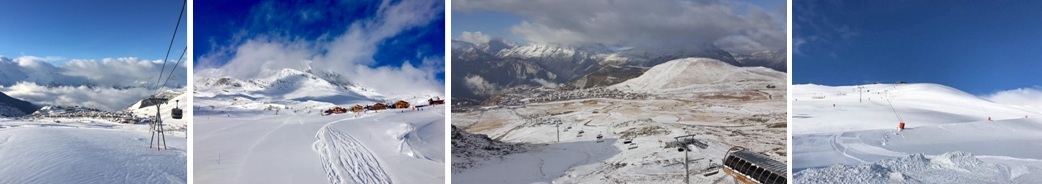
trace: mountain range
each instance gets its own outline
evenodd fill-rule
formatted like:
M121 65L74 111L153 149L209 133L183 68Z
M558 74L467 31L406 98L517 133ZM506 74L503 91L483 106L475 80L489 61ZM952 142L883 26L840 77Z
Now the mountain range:
M764 51L747 54L733 54L711 45L699 50L671 49L644 49L640 48L612 46L600 44L566 45L540 44L521 44L502 39L492 39L484 43L474 43L457 40L452 41L452 79L453 100L457 102L479 103L502 89L519 86L537 86L575 88L585 88L609 86L641 75L651 67L676 59L694 57L699 57L715 59L734 66L744 67L749 66L760 66L783 72L787 71L785 51Z

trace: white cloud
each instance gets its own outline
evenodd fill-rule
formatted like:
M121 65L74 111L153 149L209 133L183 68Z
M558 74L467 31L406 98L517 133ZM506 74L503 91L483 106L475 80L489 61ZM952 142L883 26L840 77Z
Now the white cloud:
M770 48L764 46L758 42L754 41L748 37L744 36L728 36L718 40L713 43L722 49L729 51L743 53L749 53L766 50L769 50Z
M155 91L144 88L114 89L116 88L93 88L86 86L71 86L51 87L43 86L28 82L21 82L9 87L0 87L0 91L2 91L9 96L31 102L37 105L81 106L95 108L108 111L116 111L124 109L135 103L144 97L151 95ZM186 90L183 87L179 90Z
M774 50L786 49L785 18L785 6L773 7L759 7L753 4L730 0L718 0L698 1L676 0L649 1L637 0L614 0L608 1L596 0L546 1L512 0L490 1L464 0L453 0L453 11L466 11L479 10L505 12L526 17L525 21L510 28L511 32L535 43L578 44L591 43L614 44L652 48L659 47L697 49L717 42L721 39L732 37L745 38L739 42L725 40L721 42L733 49L739 49L731 52L749 52L741 49L754 48L768 48ZM750 44L753 46L741 46L737 44Z
M172 78L165 84L165 89L178 88L185 91L187 73L186 64L183 62L175 68L176 61L167 62L164 69L162 60L144 60L136 58L107 58L100 60L89 60L73 59L67 62L56 65L48 62L46 57L23 56L15 59L0 57L0 90L10 96L31 102L38 105L74 105L96 108L104 110L121 110L156 91L152 89L159 80L160 70L165 70L162 82L167 82L167 76ZM174 74L170 75L172 69Z
M1010 90L997 92L993 94L986 96L985 98L991 101L996 103L1020 106L1031 108L1038 110L1042 110L1042 87L1038 87L1034 88L1021 88Z
M494 84L492 84L486 80L479 76L473 75L471 76L466 76L464 79L464 84L469 90L475 94L480 95L492 95L498 92Z
M73 60L59 65L63 70L63 74L69 76L86 78L90 82L103 86L138 87L142 87L155 86L155 83L160 82L159 74L162 73L162 82L168 87L178 88L186 85L186 79L187 71L185 61L175 67L176 61L172 61L165 64L160 60L144 60L136 58L105 58L100 61L92 60ZM167 77L172 78L167 81Z
M319 72L334 72L340 74L343 80L361 84L373 88L382 93L390 95L418 90L444 94L444 87L435 76L444 70L444 59L440 57L425 57L419 66L415 66L406 61L388 61L392 62L405 62L400 66L377 66L373 57L378 51L379 44L407 30L419 28L433 22L444 9L442 4L436 1L408 0L399 2L384 1L379 7L373 19L361 20L349 24L343 32L330 32L315 40L308 40L301 38L280 36L281 34L262 34L247 38L240 44L233 44L224 48L218 48L216 53L199 57L203 67L216 67L228 76L245 79L252 78L271 70L277 71L286 68L302 69L309 67ZM263 15L278 14L274 9L268 8L254 16ZM226 64L215 66L216 60L226 57L230 58Z
M171 71L175 73L165 86L172 88L177 88L187 85L186 77L187 71L185 61L175 67L176 61L170 61L163 67L164 63L160 60L144 60L132 57L118 58L107 58L100 60L90 60L74 59L58 65L53 65L44 58L31 56L25 56L13 59L0 57L0 85L13 85L18 82L24 81L46 86L60 85L65 86L75 86L86 85L98 87L134 87L154 85L159 79L160 70L164 70L163 78L164 82Z
M460 36L458 39L462 41L471 43L477 45L483 44L488 42L491 38L491 36L486 35L480 32L468 32L464 31Z
M559 84L558 84L548 81L541 79L532 79L532 81L537 83L544 87L555 88L559 87Z

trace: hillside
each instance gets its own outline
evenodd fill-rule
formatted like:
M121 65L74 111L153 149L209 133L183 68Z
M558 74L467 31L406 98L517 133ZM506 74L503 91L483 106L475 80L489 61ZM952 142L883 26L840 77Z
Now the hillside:
M796 180L814 183L856 182L881 183L928 183L943 182L968 183L1000 181L1004 183L1036 183L1041 180L1036 176L1042 172L1042 158L1037 153L1042 152L1037 143L1042 140L1042 122L1033 117L1042 117L1038 110L994 103L956 89L937 84L873 84L858 86L795 85L793 90L792 113L793 153L792 157ZM898 130L898 122L905 122L905 130Z
M195 149L195 181L205 183L392 183L419 183L443 180L445 164L444 106L415 107L427 104L428 99L439 97L440 93L421 91L403 91L390 95L350 82L334 73L313 73L308 70L284 69L271 70L259 77L242 79L222 75L220 70L208 69L196 73L195 92L193 98ZM411 107L399 109L376 109L339 114L323 115L322 111L335 107L350 107L356 105L390 104L398 100L408 101Z
M653 67L640 76L608 87L610 89L616 89L627 91L653 93L680 93L737 90L769 90L766 86L772 85L777 87L772 89L785 89L785 82L786 74L761 67L737 67L718 60L703 58L684 58L670 61Z
M785 74L761 67L736 67L717 60L701 58L690 58L666 62L652 67L637 77L612 86L576 89L544 87L517 87L504 89L478 107L453 107L453 183L676 183L684 180L684 153L678 152L675 143L677 136L692 135L709 146L689 152L692 183L735 182L728 176L721 173L718 166L726 151L734 146L742 146L784 163L786 156L786 125ZM776 88L766 88L767 84L775 84Z
M191 112L187 102L189 95L181 91L166 91L156 96L169 99L166 104L162 104L159 113L160 113L164 123L168 127L167 131L174 130L182 131L187 133L188 119L174 119L171 115L172 110L176 107L182 109L184 113L184 117L191 117ZM142 101L137 102L126 109L128 111L139 117L151 117L155 116L156 110L156 106L149 106L144 108L140 108Z
M41 108L29 102L23 101L9 96L1 92L0 93L0 117L16 117L32 113Z
M860 94L858 86L826 86L809 84L805 85L795 85L792 91L793 99L793 119L800 124L793 127L793 134L822 133L855 130L890 129L897 127L898 119L890 105L898 112L908 127L912 127L958 123L985 121L990 117L994 120L1019 118L1042 115L1040 111L990 102L981 98L944 85L925 83L914 84L878 84L862 85ZM850 123L835 123L839 118Z

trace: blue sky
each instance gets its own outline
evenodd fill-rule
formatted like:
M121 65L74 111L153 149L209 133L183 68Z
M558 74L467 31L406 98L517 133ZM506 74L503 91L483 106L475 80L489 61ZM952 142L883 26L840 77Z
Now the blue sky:
M699 49L709 44L737 53L746 53L767 50L781 50L786 48L785 20L786 0L731 0L709 1L670 0L654 1L630 0L603 1L599 0L543 1L513 0L487 1L472 1L454 0L452 10L453 19L452 38L477 44L489 38L502 38L523 43L570 44L585 44L594 43L621 46L631 46L652 49L662 48Z
M16 58L22 56L51 57L50 62L61 63L73 59L99 60L105 58L132 57L153 60L161 60L165 56L183 1L177 0L161 0L149 1L127 0L92 1L68 0L46 1L4 1L0 17L0 55L10 58ZM170 55L171 60L177 60L186 44L187 11L182 11L183 16L179 32Z
M937 83L954 87L976 95L985 95L1001 91L1022 88L1042 88L1042 22L1042 12L1036 8L1042 6L1042 1L998 2L958 1L862 1L837 3L813 1L795 1L793 5L793 84L810 83L830 85L853 85L876 81L889 83L901 80L912 82Z
M219 69L222 75L240 78L257 77L267 71L275 71L285 68L302 69L305 65L321 72L334 72L342 75L343 79L388 92L404 86L424 88L433 91L444 91L444 77L445 21L444 2L423 0L355 1L321 0L302 2L289 2L269 0L251 1L212 1L196 4L194 11L194 49L195 69ZM389 76L377 80L375 76Z
M207 55L223 55L210 63L219 67L229 62L236 53L232 51L222 50L222 47L237 46L250 39L261 37L274 37L278 39L302 41L321 46L325 42L329 42L345 32L352 23L375 20L381 1L355 1L348 3L336 1L321 1L302 3L290 3L271 1L234 1L216 1L197 4L194 10L195 15L195 50L196 58ZM398 66L407 61L414 65L421 65L424 57L444 57L444 12L429 24L403 30L398 34L380 41L376 45L378 51L371 57L375 62L369 67L390 66ZM318 55L334 51L318 49ZM268 12L281 12L273 16ZM444 76L439 74L439 79L443 80ZM352 52L345 50L341 52Z

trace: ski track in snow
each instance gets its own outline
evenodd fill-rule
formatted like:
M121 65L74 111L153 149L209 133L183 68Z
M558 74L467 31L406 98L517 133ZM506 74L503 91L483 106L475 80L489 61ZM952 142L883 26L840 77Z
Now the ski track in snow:
M315 147L322 157L324 167L331 183L338 184L347 183L386 184L390 184L392 180L382 167L377 159L370 150L352 136L329 126L339 121L335 121L325 125L315 136L320 140L316 142ZM345 177L350 177L350 180L345 180Z

